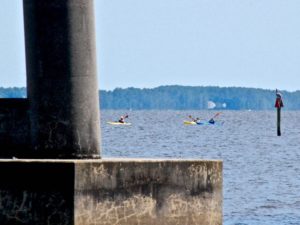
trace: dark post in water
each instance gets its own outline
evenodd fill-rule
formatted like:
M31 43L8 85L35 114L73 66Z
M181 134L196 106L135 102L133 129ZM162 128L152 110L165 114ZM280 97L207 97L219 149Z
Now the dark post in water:
M276 89L276 99L275 106L277 109L277 136L281 136L281 130L280 126L281 122L281 109L283 106L282 96L280 92Z
M93 4L93 0L23 0L24 11L27 75L28 97L29 101L32 148L36 157L45 158L100 158L100 129L99 114L98 91L96 75L95 37Z

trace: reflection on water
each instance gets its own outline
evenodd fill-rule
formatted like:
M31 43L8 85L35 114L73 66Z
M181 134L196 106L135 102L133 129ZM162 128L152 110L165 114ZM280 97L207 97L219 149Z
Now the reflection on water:
M208 119L217 112L211 111L130 111L128 121L133 124L129 126L112 126L105 122L115 120L126 112L103 110L101 114L102 142L102 157L134 157L157 158L184 158L207 159L222 159L224 163L224 225L238 225L300 224L300 122L300 111L283 111L282 126L282 137L276 137L276 111L224 111L218 119L225 123L221 126L183 126L183 121L187 119L188 115Z

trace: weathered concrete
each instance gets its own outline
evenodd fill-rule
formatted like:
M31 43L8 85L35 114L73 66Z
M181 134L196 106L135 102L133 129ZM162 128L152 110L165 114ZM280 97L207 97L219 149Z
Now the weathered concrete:
M17 224L82 225L151 225L156 224L169 225L208 225L222 225L222 161L184 160L160 160L116 159L114 160L0 160L0 224Z
M14 156L18 156L28 154L28 150L30 146L29 135L29 117L28 112L29 104L27 99L0 99L0 158L11 158Z
M96 71L96 57L93 0L23 0L24 9L26 56L28 98L30 102L31 137L32 147L35 151L35 157L46 158L100 158L100 128L98 94Z

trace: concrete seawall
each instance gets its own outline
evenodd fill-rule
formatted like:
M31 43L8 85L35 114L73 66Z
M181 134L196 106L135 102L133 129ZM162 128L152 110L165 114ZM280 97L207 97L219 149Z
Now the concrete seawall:
M222 161L198 160L155 160L133 159L107 159L105 160L0 160L0 224L41 224L108 225L143 225L153 224L192 225L222 225Z

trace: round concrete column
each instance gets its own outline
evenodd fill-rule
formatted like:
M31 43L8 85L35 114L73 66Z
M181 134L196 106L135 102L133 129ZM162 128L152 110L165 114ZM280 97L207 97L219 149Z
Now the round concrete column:
M26 53L28 98L30 106L31 138L34 157L43 158L100 158L100 132L99 109L98 91L96 73L96 56L93 0L23 0L24 13Z

